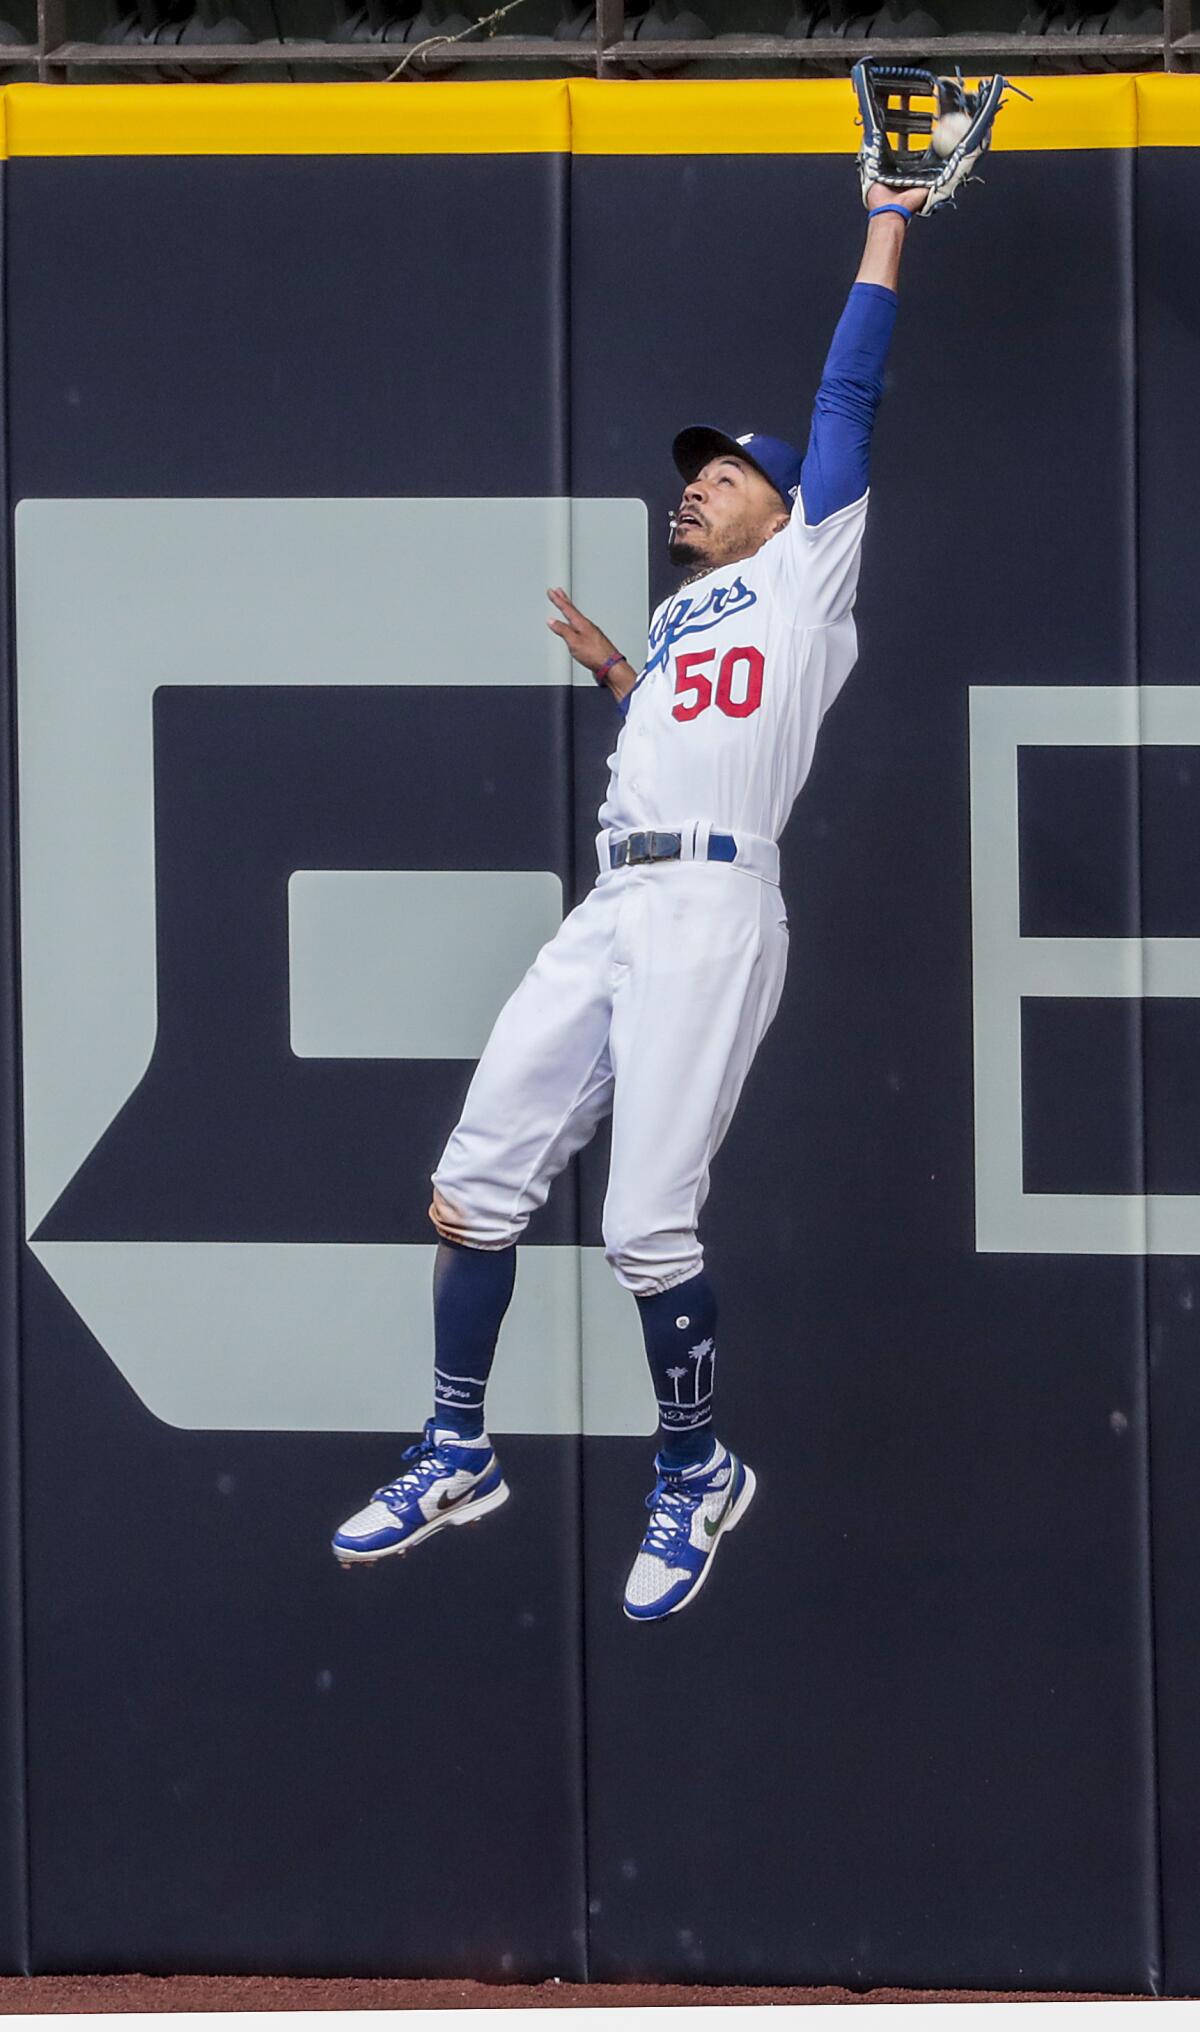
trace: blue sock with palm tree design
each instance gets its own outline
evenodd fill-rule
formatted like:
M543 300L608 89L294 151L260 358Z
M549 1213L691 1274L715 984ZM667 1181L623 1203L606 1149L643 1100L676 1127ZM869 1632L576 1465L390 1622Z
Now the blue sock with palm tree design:
M435 1416L438 1427L454 1431L463 1439L479 1437L484 1432L484 1398L500 1327L513 1293L516 1267L516 1245L497 1250L485 1250L442 1241L436 1250L434 1278L435 1370Z
M704 1271L665 1292L637 1298L647 1354L659 1408L659 1453L670 1467L694 1466L706 1459L713 1446L712 1405L715 1362L716 1299Z

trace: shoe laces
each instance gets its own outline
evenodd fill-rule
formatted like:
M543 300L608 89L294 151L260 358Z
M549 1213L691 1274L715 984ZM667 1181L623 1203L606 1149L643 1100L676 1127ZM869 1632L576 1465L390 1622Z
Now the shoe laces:
M403 1506L426 1491L432 1482L455 1471L433 1439L434 1422L431 1418L425 1425L422 1438L404 1451L402 1461L411 1461L412 1465L402 1471L396 1479L376 1490L373 1497L394 1509Z
M693 1515L703 1492L686 1487L681 1469L660 1471L655 1487L645 1499L646 1507L653 1513L643 1543L643 1550L660 1557L668 1556L677 1546L681 1538L688 1540Z

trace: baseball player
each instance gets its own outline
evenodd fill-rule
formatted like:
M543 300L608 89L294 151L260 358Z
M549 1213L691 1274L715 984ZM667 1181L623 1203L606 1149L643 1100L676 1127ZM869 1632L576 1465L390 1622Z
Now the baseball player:
M904 236L930 190L864 180L866 248L826 360L805 455L775 437L690 427L673 441L683 491L671 523L669 558L685 572L679 589L655 610L641 671L556 587L549 626L613 697L623 717L599 822L597 882L541 951L499 1016L433 1177L435 1409L396 1477L336 1531L332 1549L345 1565L376 1561L498 1508L509 1494L484 1424L485 1391L501 1324L514 1287L517 1242L557 1175L611 1113L611 1163L602 1221L606 1260L637 1303L660 1416L649 1521L627 1579L625 1614L645 1622L682 1610L701 1590L720 1540L742 1520L756 1490L753 1471L717 1437L712 1425L718 1313L696 1229L711 1170L752 1061L779 1004L789 947L776 844L810 769L820 724L857 660L853 610L868 497L868 453L895 316Z

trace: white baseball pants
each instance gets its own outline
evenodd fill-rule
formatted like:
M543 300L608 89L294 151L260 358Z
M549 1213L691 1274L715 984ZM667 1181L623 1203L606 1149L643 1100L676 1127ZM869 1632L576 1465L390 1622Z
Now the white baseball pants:
M603 1216L604 1251L621 1284L640 1297L663 1291L697 1274L704 1262L696 1225L708 1191L710 1164L726 1133L749 1067L778 1006L786 968L788 931L778 884L720 862L672 861L607 871L540 952L498 1017L433 1180L471 1244L494 1249L519 1240L532 1211L545 1202L551 1182L611 1110L611 1163Z

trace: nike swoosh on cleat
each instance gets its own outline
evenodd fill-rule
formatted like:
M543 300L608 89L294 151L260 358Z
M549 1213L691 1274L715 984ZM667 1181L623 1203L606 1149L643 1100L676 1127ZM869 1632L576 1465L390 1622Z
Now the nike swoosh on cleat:
M468 1489L455 1496L440 1495L437 1501L435 1507L438 1512L445 1512L460 1505L474 1493L474 1489Z
M722 1526L733 1501L733 1489L732 1484L730 1491L723 1506L716 1519L711 1524L707 1518L703 1519L705 1533L710 1537L715 1537Z

